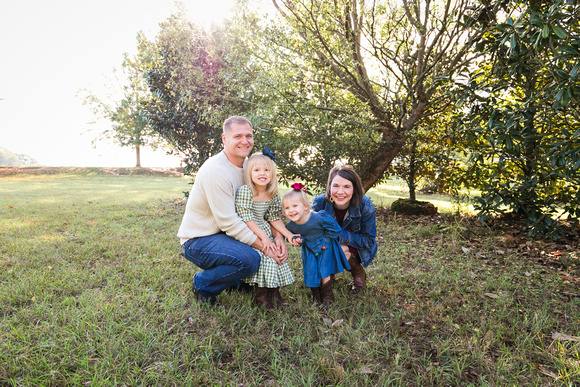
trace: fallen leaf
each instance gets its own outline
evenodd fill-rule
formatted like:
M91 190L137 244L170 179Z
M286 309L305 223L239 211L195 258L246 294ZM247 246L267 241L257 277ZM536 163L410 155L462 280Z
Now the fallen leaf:
M563 333L553 332L552 334L552 338L553 340L568 341L576 341L576 342L580 341L580 337L575 336L571 336Z
M484 296L494 299L498 299L499 297L498 295L491 293L484 293Z
M469 253L470 251L470 249L465 247L462 247L462 251L465 253Z
M361 367L360 369L356 371L357 373L362 374L366 374L371 375L369 374L374 374L374 372L368 368L366 367Z
M333 326L331 327L342 326L342 324L344 320L343 319L339 319L335 321L330 325Z

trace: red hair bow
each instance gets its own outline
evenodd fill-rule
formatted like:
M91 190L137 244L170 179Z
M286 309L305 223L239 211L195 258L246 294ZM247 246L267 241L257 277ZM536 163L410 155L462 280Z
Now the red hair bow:
M306 190L301 183L295 183L289 186L295 190L306 192Z

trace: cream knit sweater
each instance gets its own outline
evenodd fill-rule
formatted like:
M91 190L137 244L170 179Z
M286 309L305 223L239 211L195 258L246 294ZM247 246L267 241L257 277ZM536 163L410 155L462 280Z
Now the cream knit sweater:
M216 234L222 231L239 241L250 245L254 243L257 237L237 214L235 208L235 200L236 190L244 184L243 168L239 168L230 162L223 151L218 154L209 158L201 167L196 175L194 183L189 195L181 225L177 234L180 239L181 244L192 238Z

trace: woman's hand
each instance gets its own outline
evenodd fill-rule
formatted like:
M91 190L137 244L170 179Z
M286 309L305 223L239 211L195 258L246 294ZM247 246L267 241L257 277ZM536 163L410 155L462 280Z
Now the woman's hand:
M346 258L349 259L350 259L352 255L348 246L346 245L341 245L341 247L344 253Z

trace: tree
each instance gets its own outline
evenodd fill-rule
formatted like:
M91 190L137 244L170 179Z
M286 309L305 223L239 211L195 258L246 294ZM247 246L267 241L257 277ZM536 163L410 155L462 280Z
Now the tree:
M138 46L140 50L139 54L132 58L125 52L122 68L126 83L120 86L122 96L122 100L108 102L92 94L87 94L84 99L84 104L91 105L95 114L111 121L112 127L102 132L98 138L94 140L93 144L100 140L109 139L121 146L129 146L135 148L136 158L136 167L141 167L140 149L144 146L150 146L156 149L160 144L160 140L149 124L146 113L145 104L150 98L147 85L142 75L143 62L146 51L147 41L143 34L139 33L137 37Z
M495 214L513 212L529 224L531 234L559 235L560 229L558 220L564 218L576 225L580 215L580 198L578 188L580 184L580 42L579 6L563 1L538 1L528 2L513 0L504 3L505 17L477 42L477 48L487 55L480 68L473 71L460 87L468 110L458 121L461 138L470 146L466 149L471 155L468 174L482 192L476 204L480 217L485 220Z
M409 189L409 200L416 200L416 190L421 189L430 192L439 192L456 193L458 187L449 180L454 179L453 172L458 163L456 157L457 152L447 137L448 128L453 117L450 112L438 114L424 119L409 136L409 140L399 153L388 169L389 173L400 177L406 182Z
M181 13L171 16L164 22L154 44L157 55L156 60L150 63L146 72L146 77L153 96L147 105L149 123L156 132L168 141L173 150L181 155L186 161L186 173L194 173L207 158L218 152L221 148L222 123L229 115L242 115L249 110L249 104L252 98L250 84L243 44L236 40L235 28L230 23L207 30L186 21Z
M310 0L272 0L279 12L281 25L273 24L266 28L259 44L255 47L256 57L272 75L268 87L270 94L269 105L262 108L262 126L270 130L272 142L279 152L279 163L288 177L300 178L323 185L329 168L337 161L352 163L361 176L365 191L381 180L393 160L405 145L414 128L424 119L443 110L450 102L440 90L460 70L464 69L476 55L469 53L473 35L483 33L467 27L477 17L473 1L453 0L437 2L413 1L371 2L348 0L325 2Z

